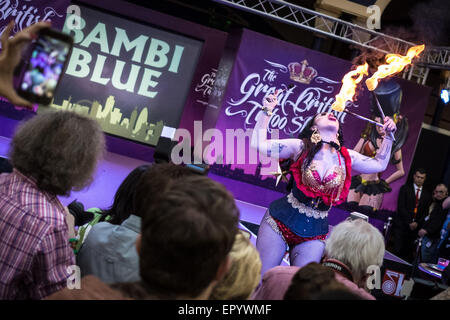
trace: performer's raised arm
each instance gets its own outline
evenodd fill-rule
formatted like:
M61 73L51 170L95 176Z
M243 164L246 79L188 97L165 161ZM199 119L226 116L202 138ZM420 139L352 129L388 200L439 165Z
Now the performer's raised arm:
M270 95L266 98L271 101L264 100L262 110L257 114L255 127L252 134L251 141L251 147L256 149L261 153L267 156L286 159L290 158L294 158L303 150L303 142L299 139L267 139L267 131L270 118L272 114L272 111L275 107L277 103L277 91L274 95Z
M383 127L386 133L383 140L381 146L377 152L376 156L372 158L365 156L353 150L348 150L352 160L352 169L353 169L362 173L376 173L381 172L385 170L389 162L393 140L389 137L389 132L395 132L396 126L393 120L388 117L384 119L385 122Z

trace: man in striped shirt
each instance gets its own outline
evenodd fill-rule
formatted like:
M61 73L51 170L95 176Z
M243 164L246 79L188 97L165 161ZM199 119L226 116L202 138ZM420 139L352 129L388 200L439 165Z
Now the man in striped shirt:
M68 266L75 264L74 256L68 242L68 227L65 219L67 212L56 195L69 195L72 189L81 189L90 183L97 163L104 152L105 146L104 137L100 127L95 121L69 112L59 112L36 116L19 128L12 141L10 153L10 160L14 168L13 172L0 175L0 299L40 299L66 286L70 270ZM0 95L8 99L12 104L32 109L32 103L18 96L13 86L13 73L20 61L23 48L41 29L50 27L50 22L38 22L9 37L15 21L11 21L3 32L0 39L2 47L0 58Z
M18 299L23 298L40 299L55 291L65 287L69 273L67 267L76 263L68 243L68 229L65 220L65 209L55 195L39 190L34 179L25 176L15 169L13 173L0 175L0 230L1 234L0 243L0 299Z
M80 190L90 183L98 161L104 152L104 137L100 127L96 121L69 111L61 111L37 115L19 128L12 140L10 152L10 160L14 168L13 172L0 175L0 299L41 299L65 287L71 272L69 266L75 264L75 259L69 243L68 228L66 221L66 210L57 197L59 195L69 195L72 190Z

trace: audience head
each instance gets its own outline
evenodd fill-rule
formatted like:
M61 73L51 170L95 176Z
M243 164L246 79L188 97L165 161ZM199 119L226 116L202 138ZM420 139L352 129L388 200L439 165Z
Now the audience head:
M326 240L325 255L327 259L335 259L343 263L350 268L355 283L362 285L364 280L366 279L368 267L372 265L381 266L383 262L385 247L383 237L378 229L362 219L357 219L351 221L347 220L339 224L333 228L328 239Z
M188 176L181 180L167 179L154 179L149 175L145 175L139 184L136 205L142 212L141 242L140 249L140 272L142 283L150 295L165 299L182 298L208 298L213 287L226 273L229 267L229 259L228 255L233 245L238 228L239 211L236 206L232 195L220 184L204 176ZM146 201L142 198L145 194L149 200Z
M210 299L219 300L244 300L248 299L258 284L260 279L261 267L261 262L259 253L255 247L251 244L249 240L242 232L237 232L232 249L230 253L231 263L231 267L229 271L213 290Z
M103 133L99 124L94 120L76 113L67 111L57 111L37 115L20 126L12 140L10 157L13 167L25 175L34 179L39 189L58 195L69 195L71 190L80 190L91 183L98 160L102 157L105 150L105 142Z
M334 290L338 289L345 290L345 287L335 279L335 273L332 269L314 262L303 267L297 271L292 279L291 283L284 296L284 300L305 300L312 299L314 296L327 290Z
M352 292L343 286L342 288L330 288L320 292L317 294L312 296L311 300L364 300L362 297Z
M426 173L425 169L421 168L418 168L415 172L413 176L414 183L419 187L423 186L424 183L426 179Z
M141 177L150 167L150 165L142 165L132 170L120 185L115 194L114 199L112 206L108 209L103 211L105 215L111 216L109 223L119 225L125 220L132 214L139 216L139 212L135 211L134 199L137 185Z
M448 197L448 189L446 185L442 183L439 183L435 188L433 192L433 196L434 200L441 201Z
M193 176L197 174L187 167L166 162L156 163L149 167L141 176L137 184L133 202L135 206L135 214L141 217L144 212L146 211L153 201L154 195L160 194L160 189L170 180L175 180L182 179L188 176Z

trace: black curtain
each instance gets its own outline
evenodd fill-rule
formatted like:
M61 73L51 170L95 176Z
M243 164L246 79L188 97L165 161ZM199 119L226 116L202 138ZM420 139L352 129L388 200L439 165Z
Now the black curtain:
M408 181L413 181L412 177L416 168L424 168L427 172L427 177L425 183L425 187L431 192L437 184L443 182L450 188L450 136L445 134L424 128L422 128L419 139L409 173L408 177Z

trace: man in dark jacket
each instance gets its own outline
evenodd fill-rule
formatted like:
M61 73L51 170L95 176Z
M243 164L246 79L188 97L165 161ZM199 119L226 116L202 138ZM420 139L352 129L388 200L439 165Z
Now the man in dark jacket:
M414 248L414 241L418 236L419 224L428 213L427 211L432 201L430 193L422 187L426 178L426 173L424 169L417 169L414 174L413 179L413 183L406 184L401 187L399 192L397 210L397 214L393 222L393 232L394 254L407 261L412 263Z
M446 218L446 210L443 209L442 203L448 194L448 190L445 184L438 184L433 191L433 202L429 208L429 213L421 222L422 227L418 232L418 236L422 238L421 257L421 262L433 263L437 263L438 257L438 246L440 238L440 232Z

